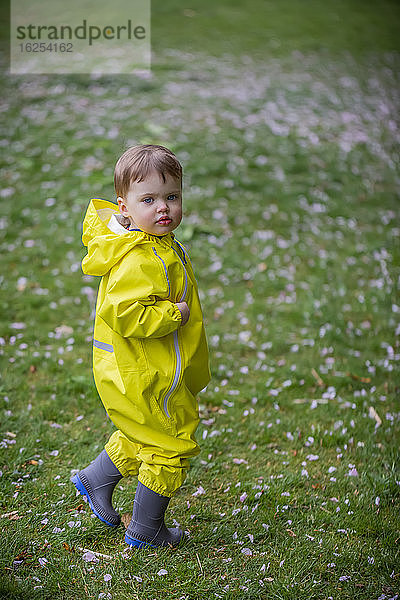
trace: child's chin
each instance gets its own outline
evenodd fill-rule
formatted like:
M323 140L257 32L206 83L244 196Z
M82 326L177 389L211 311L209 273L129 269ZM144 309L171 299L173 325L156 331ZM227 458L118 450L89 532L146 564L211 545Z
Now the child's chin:
M147 230L143 229L144 232L150 235L160 236L165 235L171 232L175 229L175 226L172 226L172 224L169 226L161 226L156 229Z
M153 232L157 235L161 235L166 234L173 231L176 227L176 224L173 222L166 224L159 224L156 231Z

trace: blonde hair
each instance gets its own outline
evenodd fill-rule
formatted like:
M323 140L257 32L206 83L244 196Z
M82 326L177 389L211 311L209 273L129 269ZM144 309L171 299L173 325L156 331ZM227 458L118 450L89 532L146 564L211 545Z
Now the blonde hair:
M167 174L177 179L182 180L182 167L180 163L173 152L161 145L139 145L131 147L123 153L116 164L114 174L114 184L116 193L118 197L125 198L133 182L143 181L147 176L151 170L156 170L165 182Z

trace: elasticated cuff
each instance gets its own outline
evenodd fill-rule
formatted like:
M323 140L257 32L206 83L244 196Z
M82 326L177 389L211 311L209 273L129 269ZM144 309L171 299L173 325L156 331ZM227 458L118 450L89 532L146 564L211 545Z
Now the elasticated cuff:
M128 477L132 475L132 473L127 470L123 463L119 460L118 456L110 445L107 443L104 448L107 454L115 466L119 471L123 477ZM137 474L136 472L135 475Z
M171 498L177 490L172 491L172 492L168 490L163 486L161 486L155 482L142 476L143 475L139 475L138 480L143 485L154 492L162 496L166 497Z
M177 304L173 303L173 313L172 315L174 320L176 320L179 324L180 327L182 320L182 314L179 309L176 305Z

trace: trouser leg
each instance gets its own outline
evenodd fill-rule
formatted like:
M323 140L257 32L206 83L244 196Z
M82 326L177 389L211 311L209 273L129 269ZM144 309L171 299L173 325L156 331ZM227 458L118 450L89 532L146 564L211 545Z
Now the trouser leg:
M138 475L139 481L145 486L157 494L171 498L182 485L186 478L189 466L189 459L171 454L167 456L159 451L159 449L152 447L142 447L138 453L138 457L141 462Z
M198 454L199 449L197 443L192 441L182 444L172 438L164 448L154 445L148 445L137 443L128 438L125 434L118 430L113 433L105 447L108 454L113 462L124 477L137 475L142 484L156 493L170 498L181 486L185 480L189 466L189 458ZM174 447L174 442L178 449L182 448L180 454Z
M141 446L131 440L119 430L116 430L111 436L105 447L107 453L120 472L126 477L139 475L138 474L141 462L138 458L138 454L140 450Z

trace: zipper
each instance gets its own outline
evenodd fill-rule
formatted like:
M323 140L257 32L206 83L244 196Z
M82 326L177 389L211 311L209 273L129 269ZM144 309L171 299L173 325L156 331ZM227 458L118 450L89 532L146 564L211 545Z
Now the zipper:
M182 362L181 357L178 338L178 333L176 329L173 334L175 354L176 356L176 367L173 381L171 385L164 398L164 404L163 402L164 411L168 418L170 418L170 413L169 415L167 404L168 406L168 401L171 395L175 390L177 386L178 382L180 378Z
M182 359L179 344L178 334L178 330L175 330L173 333L175 356L176 356L176 365L174 377L172 382L164 398L163 407L164 411L168 418L171 418L168 409L168 401L171 396L175 390L179 382L181 374L182 366ZM184 290L179 302L183 302L187 296L188 278L186 268L184 262L176 250L171 246L173 250L178 257L182 265L185 275L185 285Z
M158 255L156 250L153 246L152 248L154 253L156 257L160 260L163 265L166 278L168 285L168 296L170 296L171 292L171 288L167 270L164 260Z
M175 243L178 245L182 252L184 257L183 260L184 264L186 264L187 263L186 254L184 247L175 239Z
M185 266L186 260L187 259L183 260L182 259L176 250L172 247L173 250L178 257L182 265L185 275L185 285L183 293L181 298L178 302L182 302L185 300L187 292L188 280L187 271ZM180 248L182 247L178 244ZM184 253L183 249L182 250Z

